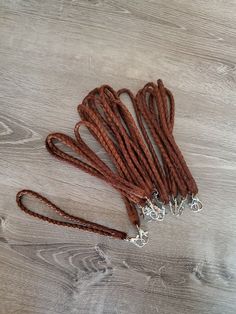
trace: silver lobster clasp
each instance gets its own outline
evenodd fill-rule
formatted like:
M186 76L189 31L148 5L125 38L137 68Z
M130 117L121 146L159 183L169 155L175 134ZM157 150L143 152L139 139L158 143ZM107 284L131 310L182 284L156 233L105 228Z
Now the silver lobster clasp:
M183 211L185 207L185 203L187 199L186 197L182 197L178 205L178 210L177 208L178 214L178 216L181 216L183 213Z
M161 221L164 219L165 213L165 208L162 204L160 207L156 205L155 205L148 199L147 198L147 202L144 207L140 207L142 212L142 215L150 221L153 220L157 221Z
M178 207L177 198L173 196L170 198L169 204L170 212L173 214L171 215L178 216L179 216L178 209Z
M166 213L166 210L163 204L159 205L161 206L153 205L153 206L155 210L156 214L156 218L155 220L159 221L163 221Z
M146 244L148 243L149 239L148 235L148 231L145 231L141 229L141 228L137 226L138 233L136 237L131 238L127 238L127 242L128 241L132 243L138 247L141 248Z
M180 217L183 213L183 212L185 205L186 197L182 197L179 199L176 197L172 196L171 200L169 202L169 207L172 214L178 217L179 215Z
M203 208L203 204L202 203L198 197L199 196L194 195L196 196L192 195L189 204L191 210L196 213L196 212L200 212Z

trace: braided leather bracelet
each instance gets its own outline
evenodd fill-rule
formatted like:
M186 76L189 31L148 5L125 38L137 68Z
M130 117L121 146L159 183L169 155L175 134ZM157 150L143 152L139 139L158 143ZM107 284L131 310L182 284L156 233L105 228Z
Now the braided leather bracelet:
M81 218L73 215L69 214L58 207L46 198L36 192L29 190L22 190L17 193L16 197L16 201L20 209L29 215L56 225L67 227L75 228L111 237L131 242L132 243L139 247L143 247L148 241L148 233L143 230L137 226L138 233L136 237L128 237L127 233L98 224ZM22 200L24 196L30 196L35 198L45 205L51 209L60 216L68 220L69 222L62 221L51 218L37 213L29 209L24 205Z

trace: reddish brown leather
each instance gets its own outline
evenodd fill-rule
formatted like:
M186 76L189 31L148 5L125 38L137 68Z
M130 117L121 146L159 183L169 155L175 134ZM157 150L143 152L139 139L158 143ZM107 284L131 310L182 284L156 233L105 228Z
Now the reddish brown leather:
M101 234L102 235L113 237L121 239L127 239L127 233L119 231L115 229L109 228L99 224L91 222L86 220L67 213L48 200L48 199L37 193L33 191L29 190L22 190L17 193L16 197L16 201L20 209L26 213L32 216L50 223L58 225L63 226L81 229L83 230ZM71 222L66 222L58 220L42 215L30 210L23 204L22 200L25 195L33 197L37 199L51 209L60 216L70 221Z
M142 119L144 119L149 129L155 143L161 154L163 165L171 194L175 196L178 191L184 198L188 193L196 195L198 191L196 183L174 139L172 131L173 131L174 119L174 100L173 96L169 90L165 88L162 81L158 79L158 84L150 83L146 84L143 89L139 90L136 96L136 102L134 103L135 109L139 124L145 138L147 137L144 130ZM169 99L170 105L169 113L168 108L167 99ZM148 95L151 100L147 103ZM150 148L153 154L154 149ZM150 139L149 142L150 147Z
M62 133L53 133L48 135L46 139L46 146L49 152L58 159L65 161L89 174L105 181L119 191L125 203L129 219L133 225L139 226L140 222L136 204L143 205L151 196L154 190L158 191L160 200L165 204L169 202L170 198L179 194L184 198L189 194L197 195L198 189L196 183L186 163L182 154L175 141L173 134L175 107L174 98L170 90L165 87L162 81L158 80L157 84L149 82L134 96L129 89L122 89L117 92L107 85L96 88L89 93L78 107L78 111L82 120L75 125L74 131L76 140ZM39 194L30 190L22 190L17 195L16 199L19 207L28 214L51 223L69 227L78 228L105 235L123 239L127 237L126 233L97 224L69 214L64 211ZM59 215L71 222L66 222L50 218L31 211L21 202L24 195L34 196L49 207ZM82 138L80 131L82 126L87 128L96 141L100 143L113 165L114 169L109 167L87 144ZM128 95L133 105L138 123L139 129L134 119L120 98L122 94ZM65 148L72 150L76 155L66 152ZM59 148L58 143L62 144L64 148Z

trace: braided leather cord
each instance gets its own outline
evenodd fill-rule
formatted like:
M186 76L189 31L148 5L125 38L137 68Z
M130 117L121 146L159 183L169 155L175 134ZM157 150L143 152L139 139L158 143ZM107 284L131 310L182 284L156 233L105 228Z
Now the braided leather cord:
M120 239L126 239L128 235L124 232L120 231L95 223L86 220L73 215L67 213L48 200L48 199L37 193L33 191L29 190L22 190L17 193L16 197L16 201L20 209L29 215L56 225L80 229L100 234L106 236L108 236ZM27 208L23 203L23 197L27 195L33 197L37 199L51 209L60 216L70 221L71 222L66 222L54 219L37 213Z

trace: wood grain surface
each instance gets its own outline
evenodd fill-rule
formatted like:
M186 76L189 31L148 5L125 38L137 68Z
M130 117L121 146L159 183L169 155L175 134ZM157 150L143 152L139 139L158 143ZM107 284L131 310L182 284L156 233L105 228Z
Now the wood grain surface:
M43 1L31 0L0 0L0 231L0 314L7 314L155 314L195 314L199 313L234 314L236 307L236 218L235 210L236 193L236 78L235 73L236 51L236 0L223 1L159 0L128 1L124 0L58 0ZM161 77L175 95L176 103L175 136L199 185L200 195L204 203L204 211L197 215L187 211L180 219L168 216L163 223L148 225L151 238L150 243L140 250L128 243L85 232L50 225L31 218L18 210L15 201L15 193L22 188L29 188L42 193L63 208L88 219L127 231L132 232L121 198L110 186L52 158L45 149L44 140L47 134L53 131L60 131L72 135L73 126L79 118L76 112L76 106L90 89L107 82L115 88L127 87L135 91L147 82ZM106 155L97 147L97 152L105 161ZM91 146L95 145L94 141L85 133Z

